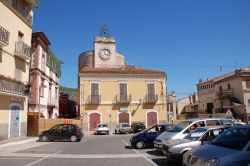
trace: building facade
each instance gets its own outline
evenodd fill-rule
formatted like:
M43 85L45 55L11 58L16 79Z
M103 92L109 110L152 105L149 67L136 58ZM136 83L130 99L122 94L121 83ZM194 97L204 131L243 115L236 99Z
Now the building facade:
M52 51L50 47L50 43L46 35L42 32L36 32L32 34L32 60L30 74L31 96L29 102L29 112L40 112L42 117L52 119L59 117L59 80L61 73L60 67L61 63Z
M28 100L28 94L29 88L28 84L29 80L29 67L31 56L31 39L32 29L33 7L38 7L38 0L22 0L16 1L4 0L0 0L0 69L0 140L15 137L22 136L26 135L27 131L27 122Z
M182 117L189 118L197 117L198 109L198 97L196 93L190 95L179 99L176 99L176 96L174 92L172 92L172 93L168 95L168 108L171 119L171 120L175 120L182 119Z
M80 112L84 122L83 130L88 131L93 131L98 123L107 123L113 130L115 124L122 123L143 122L147 127L161 123L166 123L168 118L167 116L166 99L166 72L138 68L126 64L124 55L116 51L116 42L114 38L105 36L101 36L94 39L94 50L82 53L79 57L79 82L78 86L79 90L79 94Z
M227 74L205 81L200 81L197 85L198 97L199 99L198 108L200 112L208 113L212 114L217 113L221 113L232 112L234 118L240 119L244 121L250 121L250 67L245 67Z

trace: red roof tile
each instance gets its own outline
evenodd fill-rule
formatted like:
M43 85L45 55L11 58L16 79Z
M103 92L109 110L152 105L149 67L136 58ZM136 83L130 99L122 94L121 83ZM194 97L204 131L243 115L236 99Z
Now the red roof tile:
M118 68L114 68L116 67L110 68L112 67L106 68L97 68L85 67L79 72L82 73L86 73L101 74L99 73L108 74L139 74L154 75L166 77L166 73L162 71L152 70L145 69L141 68L137 68L130 66L124 66L126 67Z

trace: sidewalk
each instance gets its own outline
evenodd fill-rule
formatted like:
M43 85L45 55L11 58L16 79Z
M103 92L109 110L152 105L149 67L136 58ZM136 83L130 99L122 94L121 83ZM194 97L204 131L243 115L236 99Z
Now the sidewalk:
M14 137L16 138L12 138L0 141L0 148L11 146L16 145L24 144L28 143L35 142L38 140L38 137Z

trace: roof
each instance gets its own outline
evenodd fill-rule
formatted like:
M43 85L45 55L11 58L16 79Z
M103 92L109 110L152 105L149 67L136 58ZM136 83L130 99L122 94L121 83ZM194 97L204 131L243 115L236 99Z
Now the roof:
M147 75L155 75L159 76L166 77L166 73L162 71L152 70L140 68L132 67L134 66L128 66L128 65L126 66L117 68L113 67L103 68L97 68L85 67L81 69L80 73L84 73L98 74L102 73L103 74L130 74Z
M47 45L51 45L51 44L44 32L33 32L32 34L32 38L35 38L40 37L43 42Z

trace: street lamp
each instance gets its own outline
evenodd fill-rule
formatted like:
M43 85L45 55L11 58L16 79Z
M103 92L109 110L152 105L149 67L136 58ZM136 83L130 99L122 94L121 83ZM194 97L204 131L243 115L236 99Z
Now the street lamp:
M41 90L42 88L46 88L48 86L41 84L43 85L39 85L39 97L38 95L39 99L38 102L39 100L38 114L38 134L39 136L40 122L40 115L41 109L40 111L41 107L40 104Z

